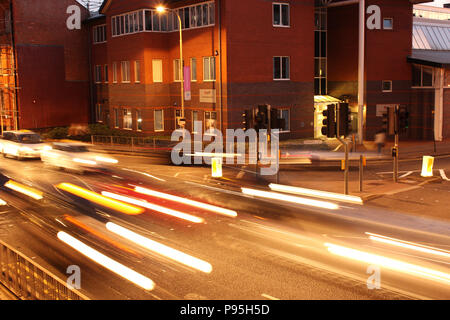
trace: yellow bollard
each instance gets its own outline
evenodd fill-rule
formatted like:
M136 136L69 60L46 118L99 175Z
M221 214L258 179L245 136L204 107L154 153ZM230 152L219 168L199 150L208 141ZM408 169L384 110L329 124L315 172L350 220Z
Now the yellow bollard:
M212 158L211 162L212 168L212 177L214 178L218 178L222 177L222 158Z
M434 157L428 156L423 156L423 161L421 177L432 177L433 175L433 169L434 161Z

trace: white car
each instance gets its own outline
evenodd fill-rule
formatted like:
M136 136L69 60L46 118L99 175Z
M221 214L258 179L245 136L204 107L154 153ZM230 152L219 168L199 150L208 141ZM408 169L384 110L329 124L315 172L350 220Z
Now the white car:
M5 131L0 141L0 145L1 151L4 157L11 156L19 160L26 158L40 158L41 152L46 148L48 148L48 144L44 143L40 135L32 131L26 130L21 130L17 131Z
M76 171L82 173L86 171L93 171L106 168L112 164L118 164L117 160L104 155L92 152L89 149L89 145L81 143L71 142L53 142L52 145L41 153L41 159L44 163L44 164L62 169L66 169Z

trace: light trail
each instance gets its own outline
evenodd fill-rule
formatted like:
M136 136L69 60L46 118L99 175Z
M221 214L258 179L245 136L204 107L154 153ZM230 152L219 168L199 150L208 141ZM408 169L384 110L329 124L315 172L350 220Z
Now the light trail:
M43 199L43 193L40 191L30 187L26 186L14 181L10 180L3 185L8 188L28 196L36 200L40 200Z
M67 232L60 231L57 235L58 239L65 243L71 247L85 256L109 270L115 273L133 283L146 290L153 290L155 286L154 282L150 279L110 258L106 256L66 233Z
M293 196L272 192L258 190L246 188L242 188L242 192L247 195L271 199L275 200L279 200L293 203L326 209L335 210L339 209L339 205L329 202L315 200Z
M204 219L185 213L157 205L144 201L120 195L105 191L101 191L102 195L111 198L118 200L136 205L142 207L155 211L185 220L195 223L203 223Z
M413 250L425 253L442 256L446 258L450 258L450 251L448 251L441 249L423 245L407 241L397 239L389 237L366 232L371 240L388 244Z
M168 200L182 203L191 206L203 209L209 211L228 216L233 217L237 217L237 212L232 210L227 209L204 203L184 198L156 191L141 187L136 186L134 190L139 193L151 196Z
M333 200L358 204L363 204L361 197L347 195L328 192L310 189L296 187L276 184L271 183L269 186L271 189L275 191L289 193L301 195L328 199Z
M210 273L212 271L212 267L209 263L189 255L182 252L159 243L142 236L132 231L113 223L109 222L106 224L106 228L110 231L131 241L149 250L154 252L185 265L195 269L206 273Z
M115 200L111 199L89 190L80 187L69 183L62 183L56 186L56 187L60 189L73 194L80 197L101 205L118 211L130 215L137 215L143 213L144 209L137 207Z
M383 267L393 270L418 276L441 282L450 286L450 274L412 264L378 255L365 252L329 243L324 243L330 253L343 257L358 261Z

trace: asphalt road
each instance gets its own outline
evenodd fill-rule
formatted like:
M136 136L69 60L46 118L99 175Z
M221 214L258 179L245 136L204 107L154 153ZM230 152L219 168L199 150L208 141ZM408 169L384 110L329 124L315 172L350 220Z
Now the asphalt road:
M393 226L388 221L373 223L368 219L351 218L385 214L389 209L343 203L332 203L338 207L332 210L297 204L289 204L279 199L267 200L241 194L236 182L212 182L207 179L209 168L157 166L148 158L117 156L120 165L109 173L94 173L83 175L47 168L39 161L18 161L10 159L0 159L0 169L14 180L44 191L44 200L35 200L6 188L0 190L0 197L8 203L0 212L0 238L64 279L69 265L78 265L81 271L81 292L93 299L228 299L233 300L262 299L395 299L419 298L446 299L450 298L448 236L442 223L438 226L445 231L439 235ZM203 219L202 223L189 222L149 209L140 214L131 215L108 209L71 195L54 187L64 181L98 193L105 191L127 194L131 186L140 186L166 193L211 204L237 211L237 217L226 216L165 199L145 198L148 202L183 212ZM150 279L156 284L153 290L145 290L89 259L58 239L56 234L61 231L67 233L112 259ZM145 248L106 229L107 222L114 223L151 240L194 257L212 267L212 272L200 271L177 261ZM367 232L421 244L441 250L442 255L436 255L369 239ZM406 263L391 267L381 267L381 289L368 289L367 280L372 274L367 268L382 265L381 257ZM359 259L370 254L376 263L351 259L345 252L356 253ZM424 221L429 226L440 222L429 220ZM247 187L254 181L242 181ZM428 269L417 271L417 266Z

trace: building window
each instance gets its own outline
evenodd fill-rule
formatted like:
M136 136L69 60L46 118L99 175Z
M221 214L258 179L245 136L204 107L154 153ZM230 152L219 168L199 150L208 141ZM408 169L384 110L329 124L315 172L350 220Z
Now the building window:
M210 112L205 112L205 125L206 133L207 133L210 131L211 134L216 127L217 116L217 112L213 111Z
M154 113L154 131L164 131L164 114L163 110L155 110Z
M279 117L284 120L284 127L282 128L280 128L280 132L289 132L290 130L290 110L288 109L283 109L279 110Z
M424 87L433 87L434 85L433 72L433 68L431 67L422 66L418 65L413 65L412 68L413 68L412 72L413 76L412 81L412 86L417 88Z
M382 83L382 91L385 92L392 92L392 81L390 80L383 80Z
M391 18L384 18L383 21L383 29L386 30L393 30L393 19Z
M180 65L180 59L175 59L174 62L174 81L177 82L178 82L182 81L181 74L182 67Z
M96 104L95 115L96 113L96 122L103 122L103 120L102 116L103 112L102 109L103 109L101 104Z
M118 108L114 108L114 126L115 128L119 128L120 121L119 116L119 110Z
M122 61L121 64L121 77L122 83L129 83L130 81L130 62L128 61Z
M273 60L273 79L276 80L289 80L290 78L290 58L288 57L274 57Z
M215 57L207 57L203 58L203 77L204 81L215 81L216 79L216 68Z
M196 131L195 124L196 121L201 121L199 117L199 111L192 111L192 132L195 133L200 133Z
M163 82L163 75L162 60L160 59L153 59L152 62L153 78L153 82L159 82L157 83Z
M101 83L102 79L102 67L103 66L97 65L95 67L95 83Z
M113 83L117 83L117 62L113 62Z
M109 82L109 76L108 69L108 65L104 65L104 82L107 83Z
M323 7L316 7L315 10L315 48L314 52L315 62L314 89L314 95L327 95L327 8Z
M143 125L142 111L141 110L137 110L136 113L137 125L137 129L138 131L142 131Z
M139 73L141 72L140 69L140 61L135 61L134 65L135 69L134 72L135 70L135 83L140 83L141 74Z
M191 68L191 81L195 82L196 80L197 82L197 59L195 58L191 58L190 64Z
M123 116L123 128L126 129L132 129L132 113L131 109L124 109Z
M290 23L290 11L289 4L283 3L273 3L273 26L280 27L289 27Z
M180 129L183 128L179 125L179 121L182 117L182 114L180 109L176 109L178 110L175 110L175 127L176 129Z
M102 43L106 42L106 25L101 25L97 26L94 26L93 29L93 40L94 44Z

